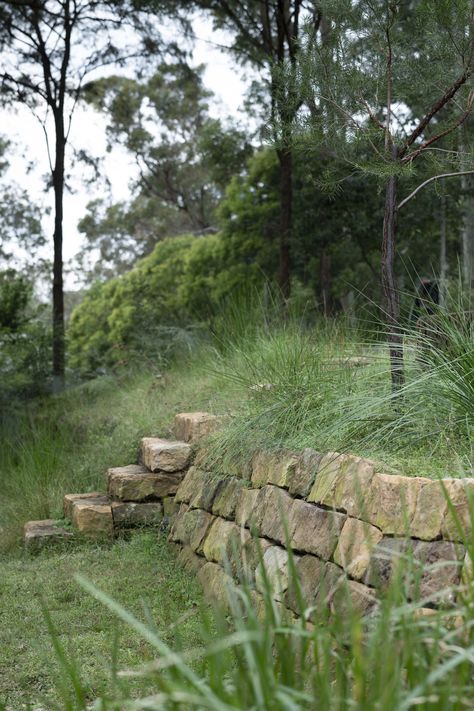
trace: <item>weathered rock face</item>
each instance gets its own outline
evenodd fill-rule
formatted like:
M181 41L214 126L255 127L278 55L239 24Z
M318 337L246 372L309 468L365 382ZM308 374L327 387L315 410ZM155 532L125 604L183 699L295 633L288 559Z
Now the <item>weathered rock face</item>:
M381 541L383 534L379 529L371 525L353 518L348 518L345 522L341 532L340 533L334 555L334 562L341 566L350 576L359 580L363 579L368 568L372 551L377 544Z
M289 450L281 450L274 452L269 452L263 450L256 452L252 459L252 470L251 479L253 487L259 487L268 484L273 484L277 486L287 488L289 484L290 477L296 466L298 461L298 457L297 453Z
M242 481L233 477L229 477L221 482L222 484L216 493L213 503L212 512L216 515L228 519L234 519L244 485Z
M275 600L283 602L285 598L285 594L288 589L289 579L288 553L283 549L277 546L271 546L265 551L262 562L257 568L255 577L257 590L263 593L269 588ZM299 560L298 556L294 556L295 563Z
M330 560L336 548L340 534L346 519L345 515L331 511L326 510L300 500L294 500L289 511L289 525L291 546L296 550L316 555L326 561Z
M141 442L142 457L144 464L150 471L155 472L161 471L166 472L176 472L181 471L187 467L190 462L192 454L191 445L185 442L165 440L158 438L143 438Z
M251 528L254 523L255 518L254 513L259 495L260 491L259 489L249 489L245 488L241 490L239 500L236 509L236 521L239 525Z
M174 425L174 434L177 439L189 443L195 443L212 434L220 428L225 420L221 417L216 416L205 412L196 412L192 413L180 413L175 416Z
M194 552L202 552L202 545L206 535L215 517L205 511L198 509L191 510L184 504L182 504L173 524L170 536L171 540L191 547Z
M101 499L79 499L74 502L72 508L72 523L79 533L89 538L113 537L114 530L111 503L106 496Z
M74 502L80 500L88 500L102 499L104 495L100 492L90 492L92 493L76 494L66 494L63 499L63 509L64 517L70 520L72 516L72 510Z
M306 498L310 492L315 480L321 461L323 455L310 448L306 448L297 456L295 464L288 473L288 488L291 495Z
M139 465L132 465L125 467L108 469L107 475L107 490L110 497L123 501L144 502L148 500L157 499L172 495L176 492L182 480L182 472L160 472L154 473Z
M138 503L133 502L113 501L111 505L114 528L123 528L154 525L158 525L163 519L163 506L161 502Z
M73 539L73 533L58 524L58 522L52 519L45 519L47 520L31 521L26 523L24 527L24 542L27 549L33 551L38 550L53 543L62 542Z

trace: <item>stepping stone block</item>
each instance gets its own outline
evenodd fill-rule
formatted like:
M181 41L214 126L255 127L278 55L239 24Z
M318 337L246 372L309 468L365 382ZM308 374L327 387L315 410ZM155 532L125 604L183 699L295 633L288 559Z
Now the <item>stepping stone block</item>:
M63 510L65 518L71 520L72 516L72 509L74 501L83 500L89 500L102 499L104 493L100 492L91 492L93 493L73 494L66 494L63 499Z
M142 503L113 501L111 505L114 528L125 528L159 524L163 518L163 507L160 502Z
M59 526L55 520L51 519L26 522L24 529L24 540L25 546L29 549L38 549L59 541L63 541L73 538L73 533Z
M112 537L114 532L113 520L111 503L109 497L103 496L104 497L93 499L78 499L73 502L72 507L72 522L75 528L83 535L89 538L95 538Z
M176 438L185 442L191 443L195 443L215 432L223 424L223 418L204 412L194 412L190 413L180 413L175 416L173 432Z
M141 502L154 499L159 499L175 494L184 476L181 472L153 472L141 465L129 465L129 466L109 469L106 476L107 482L107 492L111 498L122 501Z
M190 444L180 441L173 441L150 437L142 439L141 444L142 456L144 465L152 472L164 471L165 472L176 472L181 471L189 465L191 459L192 451Z

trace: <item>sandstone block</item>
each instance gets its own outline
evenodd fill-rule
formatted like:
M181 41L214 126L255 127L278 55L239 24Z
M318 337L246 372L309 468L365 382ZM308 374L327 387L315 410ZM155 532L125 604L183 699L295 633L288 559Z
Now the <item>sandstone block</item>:
M474 480L448 479L442 481L444 488L446 507L441 528L443 538L453 541L469 541L472 536L472 529L474 517ZM446 498L449 498L449 506Z
M72 522L76 529L83 535L90 538L112 537L114 530L111 503L107 496L101 499L81 500L74 501L72 507Z
M331 611L346 618L351 615L364 616L373 611L377 604L377 601L374 590L359 582L352 580L345 580L336 589L331 599Z
M257 500L254 514L255 518L255 525L261 536L271 539L285 545L287 538L285 531L288 528L289 516L293 500L286 491L275 486L267 485L261 489Z
M176 438L188 443L195 443L218 430L222 425L224 421L224 417L220 417L204 412L194 412L192 413L180 413L175 416L173 432Z
M298 459L298 453L288 450L282 450L271 452L261 450L256 452L252 459L252 470L251 479L253 487L259 487L265 484L273 484L280 487L288 488L291 472L295 469Z
M420 597L434 596L434 602L439 602L444 605L453 603L455 595L453 589L460 582L465 549L462 545L444 541L417 541L406 539L383 538L373 551L366 578L366 582L385 589L395 580L400 581L408 598L414 599Z
M133 502L113 501L111 505L114 527L119 528L125 528L138 526L155 525L159 524L163 518L163 505L159 502L139 503Z
M107 471L107 491L110 497L123 501L142 502L152 499L162 498L176 492L181 482L182 474L162 472L154 473L140 465L131 465L126 467L112 468Z
M234 477L228 477L222 481L222 485L216 493L212 507L212 512L216 515L229 519L234 519L236 510L240 500L241 492L244 486L243 482L241 480Z
M463 562L465 555L465 549L462 545L444 541L435 541L431 542L417 541L414 548L414 558L420 568L421 577L419 587L419 594L423 598L435 595L436 601L443 605L453 605L456 598L456 587L460 582ZM418 587L417 581L414 589Z
M291 580L286 595L286 602L290 608L297 614L301 614L303 608L306 618L311 618L315 609L318 605L318 598L321 582L325 573L325 562L312 555L303 555L296 565L296 569L299 587L299 592Z
M258 565L255 577L257 590L264 593L267 588L266 579L273 598L278 601L283 602L288 588L289 582L288 552L279 546L271 546L265 551L262 562ZM294 556L295 562L299 560L299 556Z
M194 489L189 504L191 508L200 508L210 512L212 510L214 499L223 487L225 483L226 479L222 477L217 476L213 473L209 472L201 472L199 476L194 478Z
M373 549L365 579L368 584L384 590L390 585L392 581L401 580L406 571L410 569L410 561L413 556L414 543L411 539L383 537L379 543Z
M97 499L102 499L104 493L100 492L90 492L92 493L76 494L66 494L63 499L63 509L64 517L70 520L72 516L72 511L73 503L78 500L84 500L88 499L92 500Z
M295 466L291 468L288 474L288 487L290 494L306 498L311 490L315 480L320 464L323 455L310 448L305 448L298 456Z
M205 596L209 600L225 607L228 607L229 598L234 588L234 584L232 579L217 563L208 562L202 566L198 572L197 577L203 588Z
M63 542L69 540L73 537L73 533L58 525L58 522L52 519L45 520L30 521L25 524L24 529L24 543L27 549L34 551L58 542Z
M157 438L142 438L141 445L143 462L148 469L153 472L163 471L168 472L176 472L181 471L187 467L190 462L192 453L192 448L188 443L180 441L173 441Z
M171 530L170 537L172 541L181 543L185 545L189 545L194 551L198 553L202 551L202 545L209 529L214 519L212 515L205 511L198 509L189 509L183 504L176 517Z
M170 521L172 521L179 510L179 503L175 501L175 497L171 496L167 496L162 500L163 512L163 516Z
M361 518L367 517L368 521L382 530L383 534L396 535L409 535L415 512L416 504L419 492L426 480L421 478L411 478L398 475L380 474L376 473L373 478L364 502L365 508Z
M176 503L189 503L194 494L195 490L201 485L201 481L204 475L205 477L205 472L194 465L189 468L182 479L176 492L175 499Z
M447 509L447 502L442 487L438 481L431 481L427 480L421 486L418 494L413 518L410 527L410 532L413 537L425 540L432 540L441 537L441 531L443 522Z
M334 562L341 566L351 577L362 580L364 577L369 565L372 550L382 539L382 532L376 527L353 518L348 518L345 523L340 534L336 549L334 553Z
M239 578L242 578L252 585L255 581L255 572L266 551L272 544L267 540L263 538L255 538L254 536L250 536L243 544L241 554L241 569L237 571Z
M232 561L240 557L242 544L243 544L242 536L245 536L245 541L250 538L249 532L241 528L234 523L221 518L216 518L210 528L203 545L203 553L207 560L221 564L222 566L231 565Z
M374 475L375 469L374 463L368 460L348 454L342 454L335 452L330 452L322 456L314 484L307 498L309 502L318 503L338 509L343 509L354 515L358 513L359 504Z
M196 574L206 563L206 559L196 554L190 546L183 546L178 554L178 562L182 565L184 569L191 573Z
M258 497L260 492L260 489L253 489L243 488L240 492L239 500L237 504L235 518L236 522L241 526L250 527L254 521L254 514Z
M340 534L346 519L344 514L326 510L301 500L294 500L289 511L288 522L291 546L296 550L316 555L327 561L332 557Z

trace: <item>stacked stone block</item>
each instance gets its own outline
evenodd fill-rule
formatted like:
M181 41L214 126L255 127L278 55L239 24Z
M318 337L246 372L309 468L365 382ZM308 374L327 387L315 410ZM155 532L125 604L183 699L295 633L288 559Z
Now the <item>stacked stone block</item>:
M175 441L144 437L141 444L141 463L107 470L106 493L71 494L64 497L64 514L81 534L91 537L111 537L121 528L161 524L164 517L172 523L169 538L178 549L178 559L201 580L207 594L224 602L229 587L244 580L252 587L255 604L262 607L262 593L270 586L275 603L292 616L301 612L301 600L310 613L321 606L327 611L350 608L362 614L369 614L377 604L377 597L406 567L415 572L406 576L405 588L409 598L425 600L427 614L438 606L453 606L459 583L473 580L472 565L462 541L471 537L471 513L474 503L474 480L411 478L379 472L374 462L348 454L318 452L309 448L302 450L259 451L236 472L209 465L201 441L214 433L223 420L202 412L178 414L175 419ZM26 544L71 538L71 531L49 521L28 523L24 530ZM291 587L289 549L300 581L301 595Z
M199 570L199 577L210 596L223 596L232 579L236 584L244 577L259 594L270 581L276 602L296 614L301 610L298 595L291 589L287 549L291 549L304 603L311 610L323 605L330 610L350 607L361 614L370 613L376 605L378 594L386 588L404 564L411 599L422 599L431 608L455 604L455 591L469 567L460 529L453 519L453 508L468 538L471 525L470 511L471 493L474 501L474 481L451 480L434 481L420 477L411 478L379 472L373 462L351 455L332 452L323 454L307 448L303 451L257 452L251 460L249 480L215 474L205 469L205 458L197 455L198 466L191 466L177 491L175 500L181 505L170 533L171 540L182 548L180 559L193 570Z

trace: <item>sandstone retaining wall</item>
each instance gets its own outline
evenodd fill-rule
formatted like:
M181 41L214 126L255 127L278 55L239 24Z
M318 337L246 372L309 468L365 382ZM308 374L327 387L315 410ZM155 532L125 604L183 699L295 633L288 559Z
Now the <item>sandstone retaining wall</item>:
M445 479L440 482L420 477L411 478L379 472L374 463L349 454L321 453L307 449L303 451L257 452L239 476L222 476L208 469L204 452L200 451L176 492L175 501L179 506L169 537L180 548L180 559L196 572L209 596L223 599L228 583L245 578L255 590L256 598L264 590L267 579L271 584L275 601L297 614L301 607L289 582L287 549L291 547L305 606L311 608L323 604L332 609L339 604L349 605L364 615L376 605L378 593L389 585L405 560L411 572L406 581L408 598L422 600L427 609L455 604L458 586L471 569L465 544L471 533L470 502L474 495L474 480Z

